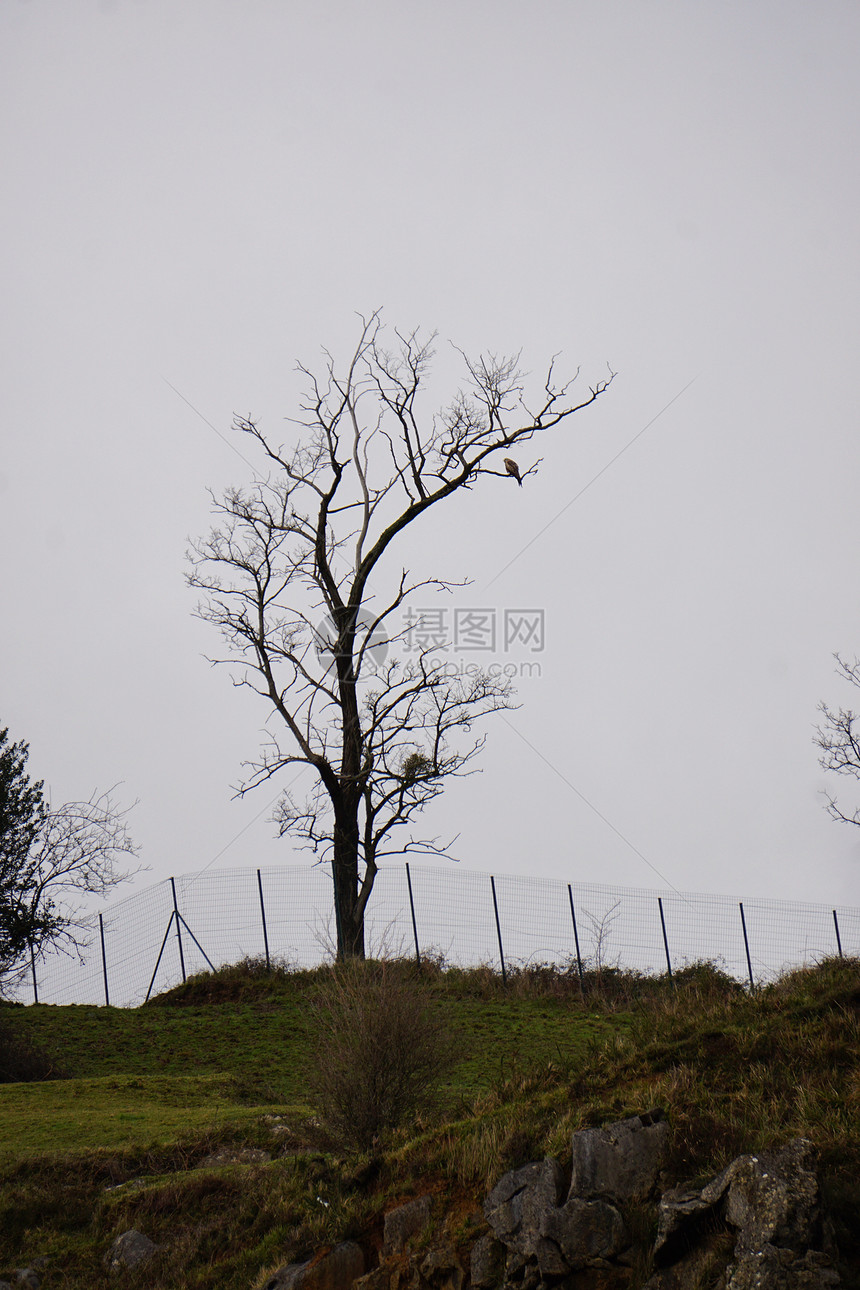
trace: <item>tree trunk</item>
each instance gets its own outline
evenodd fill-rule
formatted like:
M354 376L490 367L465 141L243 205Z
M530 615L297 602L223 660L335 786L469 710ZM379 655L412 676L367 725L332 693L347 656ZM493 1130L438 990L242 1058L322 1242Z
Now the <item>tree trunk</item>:
M333 872L335 912L337 936L337 960L342 961L349 958L365 958L364 931L364 919L358 908L358 854L359 844L358 805L356 801L351 812L351 818L336 820L334 834Z
M353 657L357 609L348 604L336 614L338 637L336 658L340 704L343 722L339 801L335 805L333 868L338 947L337 960L365 957L363 912L358 906L359 811L361 800L359 777L361 765L362 739Z

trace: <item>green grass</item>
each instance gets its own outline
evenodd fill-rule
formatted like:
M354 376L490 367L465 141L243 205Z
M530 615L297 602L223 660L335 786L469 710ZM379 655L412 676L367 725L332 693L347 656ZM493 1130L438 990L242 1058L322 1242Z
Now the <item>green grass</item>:
M13 1031L44 1048L68 1078L0 1086L0 1278L42 1254L51 1259L43 1285L105 1288L113 1283L101 1261L113 1235L135 1226L166 1247L144 1272L127 1274L126 1285L247 1290L264 1270L351 1235L373 1247L385 1208L432 1185L467 1233L469 1215L502 1171L549 1152L565 1157L572 1131L659 1105L665 1107L673 1128L673 1169L678 1180L705 1180L736 1155L804 1135L820 1150L823 1187L835 1214L846 1286L860 1286L860 963L844 960L796 973L752 997L708 966L681 973L674 984L608 972L582 997L575 976L537 969L512 975L506 988L488 968L466 973L427 965L419 981L431 1007L446 1017L460 1055L436 1112L388 1134L373 1156L341 1153L322 1137L306 1094L313 1039L313 998L326 972L264 975L251 964L193 980L141 1009L3 1007L0 1016ZM208 1153L229 1145L264 1147L276 1155L267 1165L199 1167Z
M237 1001L225 1001L217 976L196 978L145 1007L134 1009L44 1005L8 1009L14 1030L44 1051L63 1074L68 1097L77 1080L170 1076L180 1081L205 1075L229 1076L234 1088L261 1104L301 1101L306 1093L306 1070L311 1057L312 1032L308 996L320 979L317 973L282 974L259 982L259 996L254 1000L244 981ZM598 1038L615 1031L619 1022L602 1014L582 1013L577 994L572 1011L570 999L471 994L431 982L432 1006L444 1012L461 1056L447 1093L449 1100L470 1097L488 1088L510 1064L547 1063L582 1052ZM93 1106L85 1148L98 1131L98 1110ZM225 1080L212 1082L214 1107ZM0 1120L2 1124L4 1088L0 1085ZM202 1003L197 1001L210 995L221 1001Z
M35 1005L16 1013L14 1021L29 1038L52 1057L63 1072L75 1077L123 1075L187 1075L189 1071L208 1072L257 1072L262 1064L271 1066L274 1053L287 1053L289 1067L305 1059L308 1039L306 1019L301 997L285 989L278 1002L226 1003L178 1008L152 1006L134 1009L81 1006Z
M256 1125L263 1109L283 1111L285 1103L256 1097L254 1106L242 1105L248 1092L229 1075L193 1076L113 1076L9 1085L0 1089L0 1165L35 1157L168 1144L185 1134L216 1133L225 1126Z

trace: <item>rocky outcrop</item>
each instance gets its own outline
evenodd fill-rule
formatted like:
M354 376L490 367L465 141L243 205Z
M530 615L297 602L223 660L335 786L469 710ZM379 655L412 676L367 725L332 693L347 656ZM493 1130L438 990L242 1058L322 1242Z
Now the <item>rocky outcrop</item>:
M822 1212L813 1143L797 1138L778 1150L739 1157L700 1191L673 1189L661 1196L654 1259L658 1266L668 1266L668 1272L660 1271L648 1282L647 1290L672 1290L692 1274L692 1264L700 1262L708 1230L730 1230L734 1241L732 1258L725 1270L725 1290L820 1290L840 1284L833 1262L834 1246L831 1226Z
M571 1187L562 1203L563 1174L558 1162L549 1159L509 1172L498 1182L484 1204L493 1239L479 1246L475 1284L481 1290L532 1290L532 1286L575 1276L571 1284L600 1287L628 1285L631 1265L649 1252L632 1248L630 1210L653 1204L664 1182L670 1129L661 1112L653 1111L603 1128L581 1130L572 1136ZM826 1290L839 1284L831 1228L822 1212L813 1144L798 1138L778 1150L739 1157L701 1190L670 1188L659 1195L657 1236L651 1253L657 1270L647 1284L647 1290L681 1290L698 1283L706 1269L725 1290Z
M435 1214L429 1193L398 1206L384 1215L379 1265L366 1272L360 1248L350 1242L307 1264L288 1265L266 1283L266 1290L627 1290L633 1282L642 1286L643 1268L653 1268L644 1290L685 1290L702 1283L724 1290L831 1290L839 1285L831 1228L822 1210L813 1145L799 1138L777 1150L739 1157L702 1188L666 1187L670 1128L662 1112L655 1110L603 1127L573 1133L569 1169L551 1157L507 1172L494 1186L482 1206L487 1230L480 1235L481 1214L469 1218L475 1238L470 1247ZM656 1216L656 1239L651 1250L635 1243L634 1233L652 1225Z
M623 1269L622 1257L631 1244L624 1206L651 1198L665 1165L668 1143L668 1125L661 1111L655 1110L603 1128L586 1129L573 1133L571 1151L571 1182L567 1188L562 1166L551 1157L505 1174L486 1199L484 1211L494 1237L506 1252L503 1277L493 1283L485 1270L492 1246L482 1247L479 1265L482 1286L529 1284L536 1274L544 1282L590 1268L609 1269L615 1261Z
M503 1282L505 1265L505 1246L490 1232L481 1237L472 1247L470 1258L470 1284L477 1290L490 1290Z
M529 1165L505 1175L485 1201L485 1216L496 1238L510 1253L521 1256L524 1263L535 1262L542 1277L562 1276L595 1260L605 1260L619 1253L626 1243L626 1229L620 1211L602 1199L586 1199L572 1194L561 1204L565 1176L557 1162L548 1157L543 1162Z

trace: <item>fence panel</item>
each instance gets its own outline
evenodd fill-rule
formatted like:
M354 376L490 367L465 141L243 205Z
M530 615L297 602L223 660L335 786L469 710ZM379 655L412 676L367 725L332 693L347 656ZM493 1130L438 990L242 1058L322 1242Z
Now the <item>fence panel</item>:
M694 962L709 961L734 977L746 978L746 960L738 901L728 897L670 893L663 893L662 899L673 970L680 971Z
M499 964L490 882L489 875L456 867L410 866L419 943L423 955L436 956L453 965Z
M450 865L409 865L415 920L413 927L406 866L381 867L366 912L366 947L371 956L414 956L416 934L422 957L436 956L453 965L500 964L499 934L507 968L534 963L574 964L576 952L571 905L574 909L584 969L619 967L656 975L666 971L666 946L675 972L696 961L708 960L742 981L749 979L739 901L724 896L658 891L528 877L486 874ZM91 919L90 942L81 960L53 952L36 965L39 1003L105 1003L105 975L111 1005L132 1006L175 985L186 975L247 957L265 958L263 910L270 962L308 968L333 957L336 942L330 869L322 865L212 871L179 875L119 901ZM860 955L860 909L775 901L751 899L742 902L754 981L767 981L785 970L837 954ZM6 993L25 1002L34 1001L33 983L29 967ZM661 903L666 935L664 948ZM493 891L498 909L497 930Z

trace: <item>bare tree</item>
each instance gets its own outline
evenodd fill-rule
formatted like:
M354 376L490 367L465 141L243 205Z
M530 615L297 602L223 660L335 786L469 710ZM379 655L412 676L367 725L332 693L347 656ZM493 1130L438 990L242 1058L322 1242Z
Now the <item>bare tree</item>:
M492 477L510 486L511 471L501 458L595 401L610 384L612 372L578 400L555 378L552 362L534 406L526 407L518 357L462 357L466 382L443 411L424 420L417 407L432 360L434 338L396 332L394 349L384 348L380 316L362 320L359 344L342 370L325 350L322 375L300 366L307 383L298 441L284 449L248 418L237 417L234 428L259 448L267 469L246 488L232 489L213 503L219 526L192 548L189 583L204 594L196 613L219 629L230 648L222 663L245 661L233 683L254 689L278 717L287 744L276 734L247 767L240 795L294 765L311 767L316 781L306 801L298 803L286 792L275 815L282 835L291 833L332 864L339 957L363 955L365 910L381 857L412 852L445 853L438 839L412 836L398 843L395 835L441 792L447 777L464 774L483 744L483 738L462 740L483 717L512 705L510 685L485 673L457 676L434 649L379 661L386 643L402 642L409 627L394 629L397 611L419 590L450 591L457 584L434 576L413 581L405 567L393 572L383 559L407 528L446 499ZM518 468L518 482L536 474L538 461Z
M852 711L840 708L833 711L823 701L818 708L824 719L822 724L816 728L816 736L814 741L822 753L820 763L824 769L860 779L860 717ZM856 658L852 664L847 662L835 653L838 675L860 689L860 659ZM843 813L832 795L827 794L827 811L834 820L860 826L860 807L849 816Z
M10 744L7 730L0 730L0 979L5 985L14 982L30 961L55 948L78 954L89 941L86 919L82 918L80 898L85 895L101 896L132 874L117 867L138 854L126 825L127 809L118 809L110 793L92 797L89 801L67 803L53 810L43 796L43 782L32 783L25 769L29 751L27 743Z

